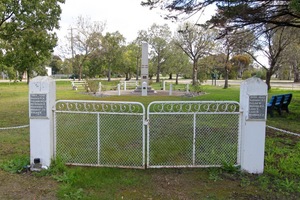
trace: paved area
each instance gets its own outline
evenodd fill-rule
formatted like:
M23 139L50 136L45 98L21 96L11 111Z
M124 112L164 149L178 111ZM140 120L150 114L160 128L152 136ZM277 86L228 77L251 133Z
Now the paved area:
M294 83L293 81L281 80L275 80L271 81L271 87L274 88L278 88L296 90L300 90L300 82L298 83ZM240 85L243 80L229 80L229 86L232 85L232 86L236 85ZM192 82L192 80L188 79L181 79L180 78L179 83L183 84L187 84ZM224 86L224 80L217 80L216 83L216 85L221 87ZM207 81L201 84L205 85L213 85L212 80L207 80ZM175 79L173 80L165 80L166 82L171 83L175 83ZM0 82L9 82L11 81L7 80L0 79ZM68 79L59 79L56 81L63 81ZM164 93L160 94L163 95ZM26 81L25 79L24 81Z

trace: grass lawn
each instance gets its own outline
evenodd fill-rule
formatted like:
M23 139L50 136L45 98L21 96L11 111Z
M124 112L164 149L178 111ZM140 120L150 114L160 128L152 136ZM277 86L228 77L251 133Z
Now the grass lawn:
M59 158L53 163L53 167L40 173L33 173L27 172L22 167L28 164L29 156L29 127L21 129L10 129L0 130L0 199L98 199L299 199L300 193L300 138L276 131L267 128L265 156L265 169L263 175L253 175L240 172L238 168L231 165L225 165L221 168L181 169L149 169L145 170L133 169L102 168L86 167L66 167ZM115 101L127 101L142 102L145 106L154 101L170 101L221 100L239 101L239 87L231 87L225 90L219 87L203 86L199 88L207 94L195 97L157 96L120 96L98 97L85 94L83 89L71 90L71 83L67 81L58 81L57 86L57 100L92 100ZM11 127L29 124L28 109L28 85L24 83L0 83L0 127ZM267 124L279 128L298 133L300 132L300 91L273 89L269 92L269 98L274 94L293 93L293 98L289 108L291 112L287 115L284 111L282 117L277 114L272 118L268 117ZM161 84L153 84L152 87L157 90L161 88ZM87 159L93 159L93 153L88 153ZM184 86L176 86L176 88L184 89ZM87 115L86 119L93 117Z

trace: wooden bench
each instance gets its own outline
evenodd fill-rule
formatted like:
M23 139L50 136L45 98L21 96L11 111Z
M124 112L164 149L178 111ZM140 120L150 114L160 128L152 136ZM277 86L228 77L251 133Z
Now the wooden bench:
M288 114L289 112L289 111L288 107L290 103L292 98L292 94L290 92L289 94L285 94L272 96L270 100L267 105L267 113L269 113L272 118L274 115L273 111L276 110L280 114L278 115L282 115L282 110L285 110Z
M87 85L87 82L85 81L71 81L72 87L73 90L77 90L79 86L82 86L84 89Z

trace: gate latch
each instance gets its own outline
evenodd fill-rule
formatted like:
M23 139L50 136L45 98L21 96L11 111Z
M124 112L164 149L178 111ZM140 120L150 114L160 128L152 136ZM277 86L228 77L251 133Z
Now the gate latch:
M149 120L148 119L143 121L145 122L143 124L146 126L150 125L149 124Z

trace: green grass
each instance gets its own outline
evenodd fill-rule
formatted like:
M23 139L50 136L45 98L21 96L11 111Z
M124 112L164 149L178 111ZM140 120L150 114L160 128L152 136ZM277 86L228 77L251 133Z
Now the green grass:
M272 131L268 129L266 141L265 158L265 170L263 175L251 175L242 173L231 166L231 160L224 164L224 168L196 169L149 169L145 170L83 167L60 167L64 164L57 162L46 174L51 175L56 180L60 182L60 188L57 192L59 199L164 199L267 199L271 197L275 199L297 199L300 195L300 159L299 155L300 145L300 138ZM186 97L152 96L123 96L97 97L85 94L83 90L72 90L70 81L58 81L57 86L57 99L120 101L135 101L140 102L147 106L151 102L158 100L162 101L217 100L239 101L239 87L231 87L227 89L210 86L202 86L201 90L207 94L191 98ZM29 124L28 111L28 85L24 83L0 83L0 127L9 127ZM0 130L0 160L1 170L17 170L29 156L29 128L8 130ZM300 91L273 89L269 93L269 99L272 95L293 92L293 97L290 107L291 114L284 113L281 117L277 114L271 119L268 115L267 124L273 126L298 133L300 129ZM71 134L69 138L60 138L65 142L73 142L80 146L88 145L93 147L94 143L85 143ZM82 130L74 128L70 129L70 133L80 131L83 137L96 137L89 133L94 131L96 127L89 127ZM94 161L95 154L91 152L81 152L82 157ZM115 154L112 146L106 146L107 150L114 154L116 158L128 155L126 151L121 155ZM71 120L65 122L61 126L77 127ZM89 125L90 121L94 120L94 116L86 116L85 124ZM207 122L207 129L214 130L215 124ZM219 157L220 162L225 159L221 152L215 152ZM223 128L231 130L222 119L219 123L224 123ZM213 140L207 136L202 136L216 144L219 140ZM182 150L186 149L186 141L182 140ZM155 89L160 89L161 85L152 83ZM122 142L122 136L114 135L118 141ZM232 139L224 137L228 146ZM199 157L201 157L203 152L199 150ZM172 129L170 128L168 135L172 134ZM168 140L162 139L161 144ZM206 144L199 142L199 146ZM174 152L175 156L181 152ZM112 122L107 121L107 126ZM130 130L124 130L124 132L130 132ZM79 153L74 151L74 155Z

